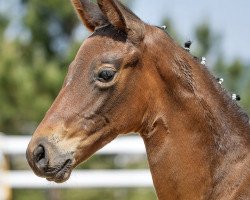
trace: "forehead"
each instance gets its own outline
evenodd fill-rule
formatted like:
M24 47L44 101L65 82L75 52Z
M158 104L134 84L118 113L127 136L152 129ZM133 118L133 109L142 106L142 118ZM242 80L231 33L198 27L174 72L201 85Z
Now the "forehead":
M116 29L111 25L107 25L96 29L95 31L89 38L96 36L100 36L109 38L115 40L113 41L117 41L125 43L127 39L127 35L122 31Z
M84 56L84 60L88 59L93 59L97 57L101 57L102 55L109 54L124 54L130 45L127 42L127 38L126 34L122 32L115 29L112 25L109 25L98 29L84 41L78 53L77 58L83 59Z

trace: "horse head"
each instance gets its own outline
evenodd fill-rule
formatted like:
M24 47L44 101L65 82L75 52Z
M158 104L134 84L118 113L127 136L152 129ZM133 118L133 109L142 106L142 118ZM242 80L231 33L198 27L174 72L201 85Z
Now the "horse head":
M98 0L98 6L88 0L72 0L72 4L84 24L92 33L82 44L75 58L69 67L68 72L63 85L56 99L33 135L27 150L27 159L31 167L37 175L56 182L65 182L69 177L73 168L83 161L87 159L98 150L118 136L120 134L126 134L132 132L137 132L142 129L145 118L145 114L149 108L149 101L157 104L158 100L154 100L154 96L160 94L159 85L156 81L155 69L151 67L150 58L151 55L145 42L147 35L147 29L159 36L165 34L163 31L155 27L147 25L121 3L115 0Z

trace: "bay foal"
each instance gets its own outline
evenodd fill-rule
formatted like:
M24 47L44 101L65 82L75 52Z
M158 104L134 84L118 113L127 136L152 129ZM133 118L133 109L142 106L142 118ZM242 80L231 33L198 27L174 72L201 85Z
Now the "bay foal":
M199 63L186 51L177 45L164 31L143 22L134 14L117 0L98 0L98 6L87 0L72 0L72 4L84 24L93 33L83 43L70 67L64 84L58 96L34 134L27 150L27 158L31 167L38 176L44 177L51 181L60 182L66 181L69 177L73 168L88 158L105 145L121 134L127 134L131 132L138 132L144 140L149 164L158 198L162 200L171 200L180 199L185 200L206 199L213 200L250 199L250 128L248 118L222 88L204 66Z

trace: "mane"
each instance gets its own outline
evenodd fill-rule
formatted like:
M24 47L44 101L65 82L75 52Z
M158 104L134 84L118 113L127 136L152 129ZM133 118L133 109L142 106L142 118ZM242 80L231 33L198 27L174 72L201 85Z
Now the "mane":
M120 41L125 43L127 40L127 34L120 30L116 29L113 25L109 24L107 24L107 25L96 28L94 32L88 37L93 37L98 35L99 36L103 36L111 38L115 41Z
M169 66L175 74L178 79L178 84L181 84L185 91L199 98L195 93L196 89L195 78L192 70L200 70L204 79L208 83L209 90L213 94L214 100L217 100L221 102L221 108L220 112L228 113L230 116L225 117L233 119L232 122L237 123L244 129L246 128L250 131L249 121L249 117L247 113L241 108L235 100L233 100L231 94L220 84L218 82L215 76L209 71L207 66L202 64L200 60L196 57L192 55L185 49L175 42L172 38L166 31L157 29L157 31L161 31L165 33L164 35L168 43L163 43L163 38L157 34L151 34L149 40L152 40L162 47L160 48L165 50L165 54L171 54L166 57L171 58L171 62L172 66ZM167 69L162 69L159 65L158 70L163 70L159 72L162 77L166 83L170 75L168 74ZM227 119L220 119L220 121L226 123ZM205 106L207 105L203 105L204 109L209 109ZM155 27L152 28L151 31L154 31ZM216 116L212 116L212 118L216 118ZM209 114L211 111L207 110ZM233 127L236 124L232 124ZM204 101L206 99L203 97ZM168 50L171 49L171 52Z
M222 85L223 84L219 84L217 79L209 70L208 66L204 65L201 64L197 58L197 57L190 54L195 62L196 62L207 75L209 79L213 84L213 85L218 93L218 98L221 98L227 103L225 104L228 110L232 110L235 116L242 120L245 123L249 124L249 117L247 113L240 107L236 100L233 100L232 97L231 93L225 89ZM185 53L189 54L188 52Z
M225 89L222 85L223 84L219 84L217 78L211 73L206 65L201 65L197 57L191 55L193 58L194 62L196 62L201 68L208 76L208 77L213 84L217 91L219 96L218 97L223 99L226 103L225 106L226 106L228 110L232 110L235 116L235 117L239 117L240 120L244 122L243 123L249 124L249 117L247 113L240 107L236 100L233 100L232 97L231 93Z

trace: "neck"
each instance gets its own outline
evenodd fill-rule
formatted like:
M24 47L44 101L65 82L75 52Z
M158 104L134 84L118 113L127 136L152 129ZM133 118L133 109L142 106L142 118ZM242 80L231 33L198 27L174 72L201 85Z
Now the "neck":
M242 178L250 163L249 153L250 145L250 128L245 116L240 111L236 104L231 100L214 80L212 76L186 53L186 52L168 56L165 60L171 64L155 62L161 80L165 81L165 96L161 90L157 96L157 88L154 89L154 95L156 98L152 105L152 109L149 107L143 123L147 127L140 131L146 147L149 164L157 194L160 200L171 199L218 199L223 198L231 200L249 179L249 174L244 180ZM167 65L172 65L172 71L165 72L164 70L169 69ZM172 74L177 75L178 80L171 79ZM170 62L169 57L175 58Z

